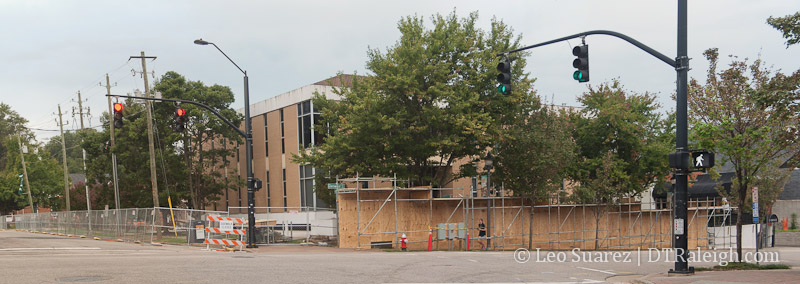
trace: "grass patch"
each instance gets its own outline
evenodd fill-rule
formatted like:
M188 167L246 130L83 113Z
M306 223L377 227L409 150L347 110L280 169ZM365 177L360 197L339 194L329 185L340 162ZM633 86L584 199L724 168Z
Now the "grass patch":
M163 237L162 235L162 238L157 240L153 240L156 242L174 244L187 244L187 239L184 237Z
M727 266L718 265L711 267L696 267L694 271L718 271L741 270L761 270L784 269L790 269L790 267L786 265L782 264L770 264L760 265L752 263L740 262L729 262Z
M783 230L779 229L775 231L778 232L800 232L800 229L795 229Z

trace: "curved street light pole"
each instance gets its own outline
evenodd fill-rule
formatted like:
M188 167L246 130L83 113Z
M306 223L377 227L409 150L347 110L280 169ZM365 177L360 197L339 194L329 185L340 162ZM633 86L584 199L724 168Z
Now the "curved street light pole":
M215 44L201 39L199 39L194 41L195 44L202 45L212 45L219 51L244 74L244 91L245 129L246 139L245 143L246 151L246 162L245 160L247 175L247 189L248 211L247 248L255 248L259 247L255 243L255 219L254 192L253 183L254 177L252 167L252 134L249 99L249 85L247 72L241 68Z

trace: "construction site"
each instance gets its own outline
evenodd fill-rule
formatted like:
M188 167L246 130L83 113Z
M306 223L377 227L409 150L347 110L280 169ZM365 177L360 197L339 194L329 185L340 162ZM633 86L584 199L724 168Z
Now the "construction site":
M672 203L667 200L642 201L634 198L621 198L612 204L571 204L563 201L556 195L543 202L532 204L530 200L514 196L502 188L492 196L471 188L399 187L395 178L358 177L337 179L337 200L339 247L344 248L384 248L399 249L404 235L409 250L476 250L480 243L488 243L491 250L512 250L531 247L552 250L570 250L576 248L583 250L617 249L622 250L672 247L673 226ZM729 247L735 243L735 236L730 231L731 208L712 198L690 200L687 229L689 249ZM480 219L486 220L488 238L479 238L478 225ZM726 233L719 230L728 224Z

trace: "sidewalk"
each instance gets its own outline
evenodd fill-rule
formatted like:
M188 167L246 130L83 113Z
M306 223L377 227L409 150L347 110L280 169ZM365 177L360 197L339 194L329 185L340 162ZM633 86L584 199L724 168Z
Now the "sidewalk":
M800 270L796 269L783 269L781 270L748 270L726 271L717 271L697 272L691 276L667 276L667 273L651 274L641 278L634 280L634 283L676 284L691 283L703 284L720 283L800 283Z

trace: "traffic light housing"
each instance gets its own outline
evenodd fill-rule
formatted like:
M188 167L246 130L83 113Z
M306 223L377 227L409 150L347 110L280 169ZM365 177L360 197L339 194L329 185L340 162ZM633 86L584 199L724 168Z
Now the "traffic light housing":
M175 127L176 131L181 132L183 132L185 128L185 120L186 110L182 108L177 108L176 111L176 116Z
M498 92L505 95L509 95L511 92L511 61L507 58L497 64L497 71L500 72L497 77L498 84L497 88Z
M113 113L114 118L113 120L114 128L122 128L123 126L123 105L120 103L115 103L114 102L113 107L114 115Z
M572 51L573 55L577 57L577 58L573 60L573 67L577 69L573 74L573 79L581 83L588 82L590 78L589 75L588 45L583 45L579 46L575 46Z

